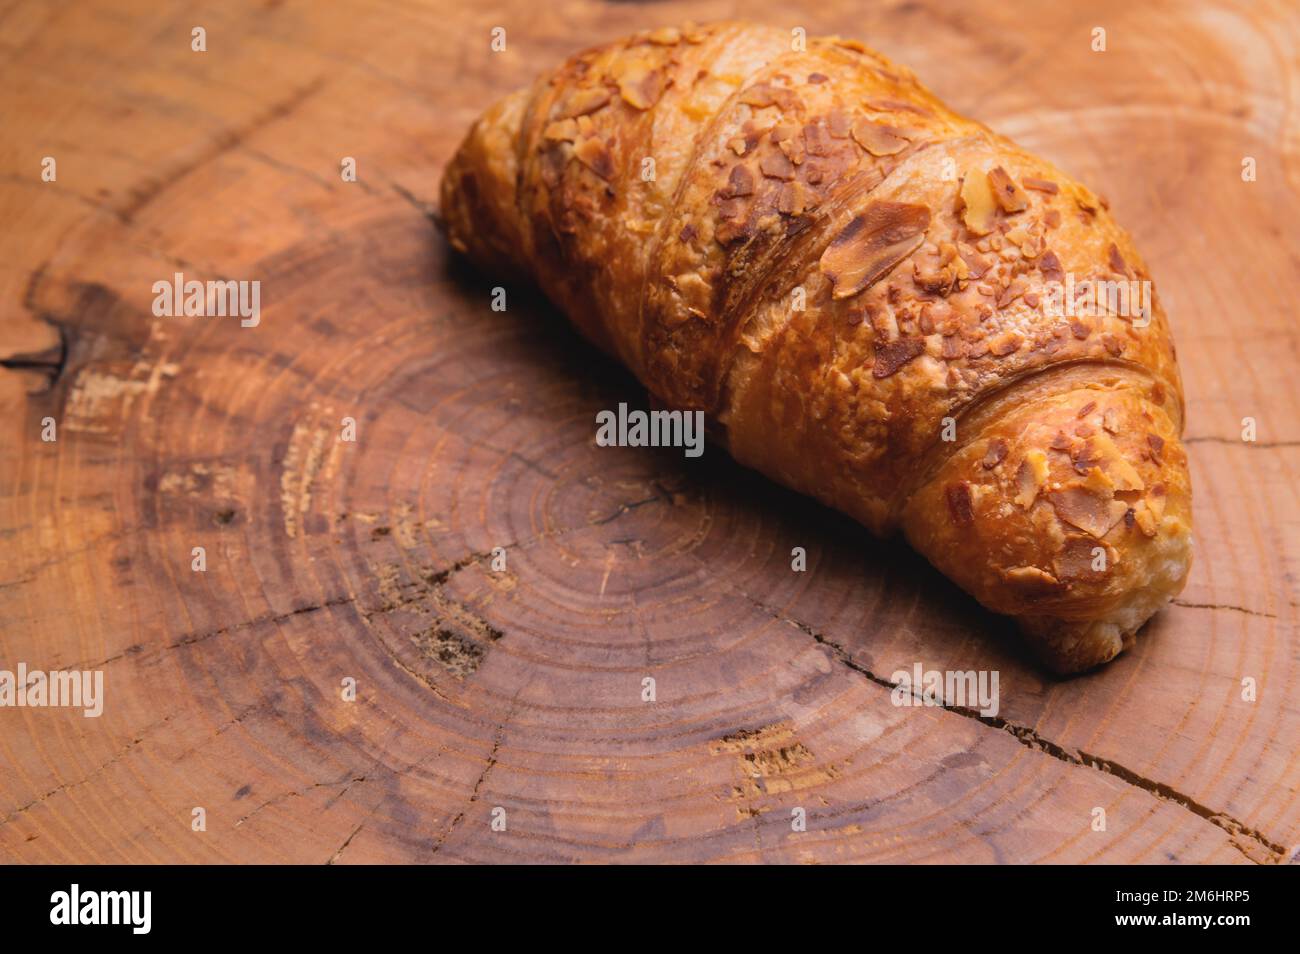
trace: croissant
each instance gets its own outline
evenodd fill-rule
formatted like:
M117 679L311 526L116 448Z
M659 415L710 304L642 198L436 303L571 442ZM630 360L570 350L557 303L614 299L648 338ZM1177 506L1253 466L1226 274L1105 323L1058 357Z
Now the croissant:
M530 276L587 338L621 360L666 407L703 412L734 459L849 515L880 536L900 531L930 562L992 611L1013 617L1042 661L1062 674L1092 668L1132 646L1138 628L1182 589L1191 561L1191 486L1182 443L1183 396L1170 329L1143 261L1101 198L1045 161L946 107L907 70L852 39L815 38L739 21L649 31L577 54L552 73L495 104L476 123L443 174L440 211L451 245L489 271Z

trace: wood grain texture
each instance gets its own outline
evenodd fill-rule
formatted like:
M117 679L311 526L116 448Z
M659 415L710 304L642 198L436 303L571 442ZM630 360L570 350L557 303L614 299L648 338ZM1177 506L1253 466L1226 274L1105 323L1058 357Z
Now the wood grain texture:
M378 862L628 861L1287 862L1300 844L1300 690L1299 348L1290 295L1300 275L1300 12L1290 3L840 3L542 4L356 3L6 4L0 20L0 488L0 668L103 669L107 700L101 719L59 709L0 708L0 859L11 862ZM915 556L709 452L703 457L594 446L594 413L645 395L524 286L509 283L507 312L488 307L494 279L457 264L431 221L440 169L483 107L575 50L650 25L734 15L858 37L913 68L946 102L1049 158L1105 195L1149 262L1173 325L1186 389L1198 545L1189 588L1120 660L1091 675L1060 682L1031 665L1010 631ZM152 284L180 270L187 278L261 281L263 313L256 329L229 318L154 318ZM998 670L1000 715L892 705L890 675L919 662L929 669ZM359 182L340 181L341 157L356 157ZM507 28L507 51L489 52L491 27ZM338 441L343 416L358 420L358 441ZM57 157L58 181L41 182L41 157ZM790 571L793 546L807 548L808 572ZM208 52L190 51L192 27L206 28ZM194 546L207 548L207 572L190 571ZM1094 26L1107 29L1107 52L1089 49ZM39 439L44 417L58 421L57 442ZM1242 418L1257 420L1258 441L1241 441ZM207 809L207 831L190 830L193 807ZM1242 158L1256 159L1258 181L1242 182ZM340 699L343 678L357 679L357 702ZM790 830L794 807L807 810L807 832ZM1241 699L1245 677L1259 682L1256 702ZM1106 809L1107 831L1092 831L1093 808Z

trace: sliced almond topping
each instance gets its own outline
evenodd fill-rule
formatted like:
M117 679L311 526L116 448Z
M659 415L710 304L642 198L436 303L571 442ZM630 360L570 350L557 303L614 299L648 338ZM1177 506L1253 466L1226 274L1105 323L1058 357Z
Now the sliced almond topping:
M783 141L792 139L800 134L802 127L797 123L786 121L776 123L771 129L770 133L772 140L779 143Z
M1020 249L1031 241L1031 236L1028 230L1019 226L1008 231L1005 236L1006 240Z
M917 286L928 292L947 296L950 292L958 275L956 268L942 265L942 262L935 263L931 255L925 254L913 261L913 279Z
M1029 231L1027 237L1019 246L1022 254L1027 258L1032 259L1037 258L1041 253L1045 247L1045 237L1037 231Z
M778 145L782 152L793 164L798 165L803 162L805 155L805 149L802 137L796 136L778 139Z
M611 97L609 90L603 87L589 87L577 91L569 99L562 118L571 118L589 114L603 107L610 101Z
M1069 455L1075 472L1082 476L1087 476L1090 469L1098 466L1101 462L1102 458L1097 449L1096 442L1090 439L1086 439L1080 442L1072 444L1069 450Z
M989 171L987 175L990 185L999 205L1006 213L1016 213L1024 210L1028 204L1028 198L1020 187L1000 165Z
M1112 271L1118 274L1127 274L1127 266L1115 243L1111 242L1108 251L1108 262Z
M593 172L604 179L609 180L613 177L615 170L612 157L604 141L597 137L590 137L578 144L574 150L574 156Z
M985 235L992 231L995 222L997 203L987 176L976 170L970 170L964 178L960 193L960 198L962 205L962 219L968 229L975 235Z
M974 521L973 503L969 484L963 481L948 486L945 490L945 496L950 516L954 524L961 526L970 526Z
M934 334L936 330L933 313L930 304L922 305L918 320L918 324L922 334L927 335Z
M544 132L544 138L553 141L576 141L579 134L577 122L572 117L549 123Z
M933 115L929 110L914 104L902 101L887 99L875 99L866 101L864 105L869 109L875 112L908 112L926 116Z
M828 130L821 122L805 125L803 132L806 150L810 154L814 156L825 156L830 154L834 145Z
M807 188L801 183L795 181L787 183L783 186L777 202L778 211L787 215L801 215L809 205Z
M1054 182L1038 178L1030 177L1026 177L1021 180L1024 188L1051 194L1056 194L1060 191L1058 185Z
M758 108L763 108L775 105L783 111L788 111L793 109L798 100L791 90L766 83L759 83L744 90L739 97L741 103Z
M851 220L827 247L820 259L819 267L834 287L833 298L842 299L858 294L886 275L921 244L930 222L930 212L926 206L889 202L873 202L861 213Z
M1005 308L1025 291L1025 285L1019 278L1006 287L1008 288L1003 289L996 300L996 304L999 309Z
M1099 539L1120 521L1128 508L1124 502L1112 499L1108 500L1091 492L1082 486L1073 486L1048 493L1047 497L1061 520Z
M752 172L745 165L736 165L731 169L727 189L727 195L734 197L751 195L754 190L754 178Z
M848 115L841 109L836 108L827 115L827 127L830 134L833 138L842 139L847 138L850 133L850 123Z
M1114 496L1116 486L1107 473L1097 466L1089 470L1086 478L1081 486L1098 496L1109 499Z
M968 268L968 275L970 279L977 280L984 276L992 265L976 253L963 246L958 252Z
M925 351L925 339L918 337L903 337L877 347L872 373L874 378L881 379L891 376L907 363Z
M1047 249L1038 259L1038 267L1044 278L1050 281L1061 283L1065 281L1065 274L1059 259L1053 251Z
M1016 480L1017 494L1014 501L1025 510L1030 508L1048 477L1049 467L1045 454L1041 451L1031 450L1026 455L1017 471Z
M1157 522L1150 510L1144 501L1139 501L1134 509L1135 515L1135 521L1138 527L1145 536L1152 538L1156 536L1157 530Z
M982 463L983 468L987 470L993 469L1005 459L1009 449L1006 441L1001 438L995 438L989 441Z
M989 349L991 353L999 357L1004 357L1017 351L1024 340L1019 334L1012 332L1006 332L989 341Z
M633 62L622 67L616 77L621 97L630 105L641 110L648 110L657 103L663 92L666 85L666 79L663 71L641 62Z
M1105 433L1097 433L1092 440L1100 461L1112 480L1117 491L1127 491L1142 490L1145 485L1140 475Z
M872 155L877 157L897 154L907 147L908 143L906 139L902 138L894 127L873 123L864 118L859 118L852 126L852 137L860 146Z
M1084 186L1075 183L1072 190L1072 194L1075 201L1079 208L1090 215L1094 214L1102 206L1097 196Z
M1094 551L1101 545L1094 540L1087 537L1071 534L1066 540L1061 552L1054 561L1054 568L1058 577L1064 580L1079 580L1098 577L1104 572L1094 568L1096 555ZM1110 567L1114 560L1109 548L1103 547L1107 552L1105 566Z
M658 45L668 46L675 45L681 41L682 37L680 32L677 28L669 27L655 29L647 37L650 43Z
M1018 590L1022 596L1031 599L1037 596L1057 595L1068 587L1051 574L1037 567L1031 566L1020 566L1004 571L1003 575L1007 582Z
M736 221L745 219L746 205L742 198L723 198L718 203L719 215L720 219Z
M792 181L795 177L795 170L793 165L786 156L778 152L766 155L760 162L760 170L764 176L785 181Z
M1103 426L1105 430L1113 434L1117 434L1119 430L1119 414L1116 408L1110 407L1105 410L1103 414Z

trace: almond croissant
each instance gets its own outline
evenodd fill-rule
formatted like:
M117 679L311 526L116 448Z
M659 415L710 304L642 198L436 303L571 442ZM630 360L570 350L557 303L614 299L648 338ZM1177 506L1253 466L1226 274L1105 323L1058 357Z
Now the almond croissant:
M706 411L734 459L844 512L882 536L900 528L915 548L991 610L1015 617L1044 662L1060 672L1076 672L1112 659L1185 581L1191 548L1190 482L1182 443L1183 398L1170 331L1141 259L1100 198L1044 161L942 105L910 72L854 41L833 37L800 41L784 30L729 22L655 30L578 54L553 73L496 104L476 123L442 178L441 209L451 244L488 269L529 274L588 338L621 360L669 407Z

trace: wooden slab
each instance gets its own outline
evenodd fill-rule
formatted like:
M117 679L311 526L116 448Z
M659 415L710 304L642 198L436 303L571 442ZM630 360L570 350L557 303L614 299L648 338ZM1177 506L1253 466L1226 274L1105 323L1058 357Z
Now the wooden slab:
M320 3L29 3L0 11L0 526L0 669L102 669L107 703L100 719L58 709L0 708L0 860L23 862L678 861L1287 862L1300 844L1299 397L1294 291L1300 276L1300 11L1291 3L819 3L796 23L789 3L750 0L748 17L859 37L914 68L948 102L1044 154L1106 195L1147 256L1173 323L1186 384L1197 523L1196 564L1187 590L1118 662L1083 678L1056 681L1028 662L1012 633L912 554L707 452L703 458L594 446L594 413L645 396L525 287L509 286L506 312L490 310L493 280L455 263L432 221L439 172L471 120L492 101L576 49L647 26L734 14L720 3ZM152 284L174 275L262 282L262 320L154 317ZM892 674L914 666L1000 673L1000 713L893 705ZM807 549L808 571L791 571L791 548ZM490 52L492 27L506 27L506 51ZM41 181L42 157L56 157L57 181ZM190 50L194 26L207 30L207 52ZM344 183L339 162L351 156L360 179ZM357 421L357 441L339 440L345 416ZM205 547L207 571L191 570L193 547ZM1106 29L1107 51L1091 50L1093 27ZM45 417L57 422L57 442L40 440Z

